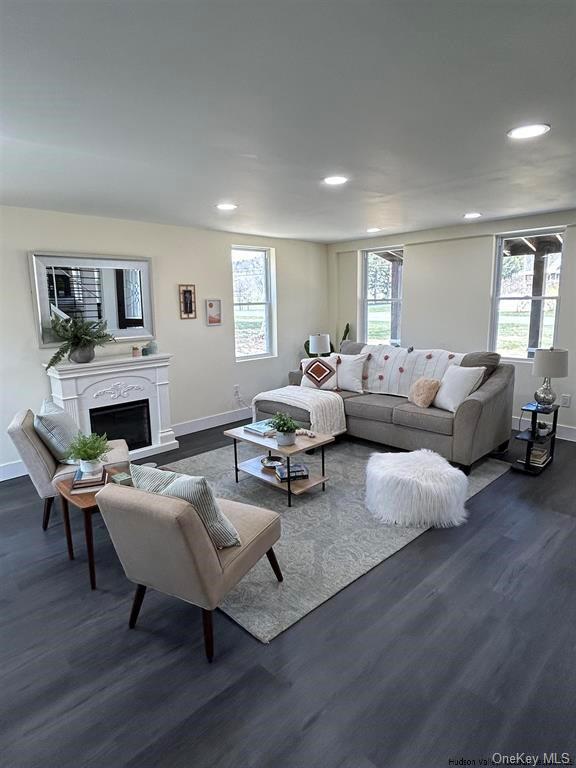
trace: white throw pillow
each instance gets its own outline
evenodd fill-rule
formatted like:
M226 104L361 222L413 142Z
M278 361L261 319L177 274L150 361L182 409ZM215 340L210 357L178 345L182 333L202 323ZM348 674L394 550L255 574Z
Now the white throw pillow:
M301 386L325 390L335 390L337 387L337 354L332 354L326 357L308 358L301 361L301 367L302 375Z
M476 389L480 386L485 372L485 367L462 367L458 365L453 365L446 370L441 381L440 387L433 403L435 407L448 411L455 412L463 401Z
M337 360L337 381L339 389L354 392L363 393L363 381L364 367L368 357L367 353L364 354L352 355L339 354Z

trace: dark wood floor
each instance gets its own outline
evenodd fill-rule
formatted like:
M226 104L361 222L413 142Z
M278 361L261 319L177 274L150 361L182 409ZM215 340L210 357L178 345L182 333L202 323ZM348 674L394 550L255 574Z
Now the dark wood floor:
M459 529L429 531L334 597L267 646L259 643L220 612L215 615L216 662L209 666L203 655L200 610L155 593L147 596L136 631L126 628L133 588L125 579L100 517L94 517L99 591L89 591L80 515L72 513L77 560L69 563L58 509L46 534L41 531L41 505L28 478L0 483L0 672L1 768L120 768L273 768L441 768L452 759L490 758L493 753L567 751L576 759L576 444L561 442L555 463L537 479L509 472L471 500L469 524ZM164 462L225 444L220 428L182 438L180 450L157 459Z

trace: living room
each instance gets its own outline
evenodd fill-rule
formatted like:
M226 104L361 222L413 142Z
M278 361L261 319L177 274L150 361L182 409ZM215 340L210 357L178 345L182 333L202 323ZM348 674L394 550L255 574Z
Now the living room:
M576 185L575 6L571 1L537 2L257 2L54 2L1 0L2 145L0 327L0 506L3 751L9 766L268 766L340 768L518 764L573 764L576 759L574 633L576 510ZM531 54L538 39L554 40L544 56Z

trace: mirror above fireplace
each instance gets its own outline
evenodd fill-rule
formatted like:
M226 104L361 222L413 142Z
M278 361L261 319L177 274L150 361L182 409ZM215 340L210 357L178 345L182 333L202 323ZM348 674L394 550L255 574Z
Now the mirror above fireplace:
M35 302L35 310L41 348L59 344L50 327L53 316L62 318L75 317L96 321L104 319L107 323L109 332L119 340L129 341L150 339L154 337L154 327L150 260L146 258L132 258L82 254L67 254L36 251L30 254L30 263Z

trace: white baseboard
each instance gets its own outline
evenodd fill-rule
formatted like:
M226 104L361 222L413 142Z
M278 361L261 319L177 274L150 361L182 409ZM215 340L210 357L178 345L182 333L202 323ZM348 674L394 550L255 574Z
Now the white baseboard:
M557 427L557 438L569 441L576 442L576 427L558 424ZM530 420L525 414L522 423L523 429L530 428ZM512 422L512 430L518 430L519 421L518 417L513 417Z
M252 408L246 407L213 415L175 424L172 426L176 437L223 425L232 422L250 418L252 417Z
M27 474L25 466L22 461L12 461L0 465L0 482L6 480L22 476Z

